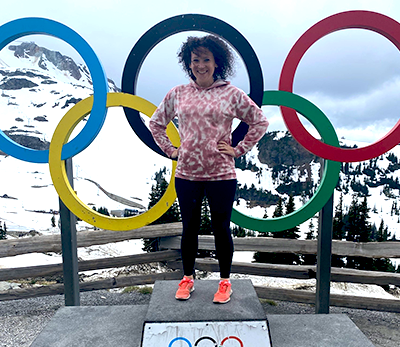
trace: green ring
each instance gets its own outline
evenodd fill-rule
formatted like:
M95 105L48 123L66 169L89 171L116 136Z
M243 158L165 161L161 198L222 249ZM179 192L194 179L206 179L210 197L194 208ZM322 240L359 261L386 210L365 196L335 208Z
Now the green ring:
M245 215L233 208L231 220L234 223L244 228L261 232L283 231L294 227L304 222L319 212L326 203L332 194L337 184L342 163L329 160L325 160L324 171L320 184L316 192L310 200L299 209L287 215L270 219L256 218ZM323 112L311 102L293 93L282 91L264 91L263 100L262 105L270 105L290 107L308 119L318 131L324 142L332 146L339 147L339 143L337 135L332 125L329 120Z

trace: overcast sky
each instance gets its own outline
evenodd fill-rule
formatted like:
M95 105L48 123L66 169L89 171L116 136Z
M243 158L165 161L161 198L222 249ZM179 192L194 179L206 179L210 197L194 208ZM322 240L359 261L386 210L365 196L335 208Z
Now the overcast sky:
M214 16L233 26L245 36L257 54L262 66L265 90L277 90L282 65L291 47L306 30L319 21L336 13L351 10L368 10L378 12L400 21L400 2L384 0L348 0L344 1L306 0L299 1L289 0L207 0L197 1L175 0L134 1L130 0L69 0L47 1L15 0L0 8L0 24L22 17L44 17L58 21L77 31L92 47L99 57L108 76L120 87L123 68L130 51L139 38L149 29L160 21L179 14L196 13ZM392 43L380 35L370 31L351 29L330 34L313 45L303 58L298 68L294 85L294 92L307 98L323 110L333 124L339 136L371 143L381 137L397 123L400 113L400 54ZM200 34L188 32L172 36L155 47L145 61L139 76L137 94L158 105L168 90L176 84L187 83L187 79L177 64L176 53L181 43L189 34ZM57 40L35 36L22 39L33 41L79 60L71 48ZM285 129L277 107L263 107L271 122L270 130ZM231 81L248 93L249 85L243 63L239 60L236 77Z

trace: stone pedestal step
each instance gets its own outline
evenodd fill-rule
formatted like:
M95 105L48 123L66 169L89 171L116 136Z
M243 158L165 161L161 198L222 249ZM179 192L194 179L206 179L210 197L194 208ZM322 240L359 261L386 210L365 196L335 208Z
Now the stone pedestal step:
M179 281L164 281L156 282L149 305L117 306L98 306L64 307L59 310L31 345L31 347L116 347L148 347L141 342L149 346L166 347L205 347L209 346L238 347L268 346L281 347L373 347L373 345L346 315L265 315L254 289L249 280L232 280L232 287L234 292L230 303L218 305L212 303L213 296L218 286L218 281L205 281L197 280L192 297L186 302L177 301L174 297ZM146 343L146 329L153 330L160 336L164 335L155 346L150 338ZM246 341L249 332L257 337L257 344Z
M142 347L164 346L173 347L202 346L250 346L271 347L267 321L265 314L252 284L250 280L231 280L233 293L229 302L225 304L213 304L213 298L219 284L219 280L195 280L195 289L189 300L179 301L175 299L175 293L178 287L179 281L164 281L156 282L145 319L142 343Z

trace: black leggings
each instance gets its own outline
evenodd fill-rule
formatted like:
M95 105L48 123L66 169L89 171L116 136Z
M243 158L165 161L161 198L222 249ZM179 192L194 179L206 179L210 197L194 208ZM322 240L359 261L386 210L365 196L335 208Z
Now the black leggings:
M189 276L193 274L195 261L198 249L198 236L201 219L201 207L204 196L207 197L210 209L212 229L214 237L216 252L219 264L221 278L229 278L234 248L230 227L230 222L235 194L237 181L236 180L212 181L191 181L179 178L175 178L176 190L181 213L183 228L181 247L184 275Z

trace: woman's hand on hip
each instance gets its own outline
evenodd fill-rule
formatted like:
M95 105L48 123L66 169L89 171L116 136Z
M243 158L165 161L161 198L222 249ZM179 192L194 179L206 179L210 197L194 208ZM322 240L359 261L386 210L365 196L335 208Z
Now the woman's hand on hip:
M217 148L219 151L219 152L230 156L235 157L235 153L233 147L230 146L227 142L223 141L219 141L217 144Z

